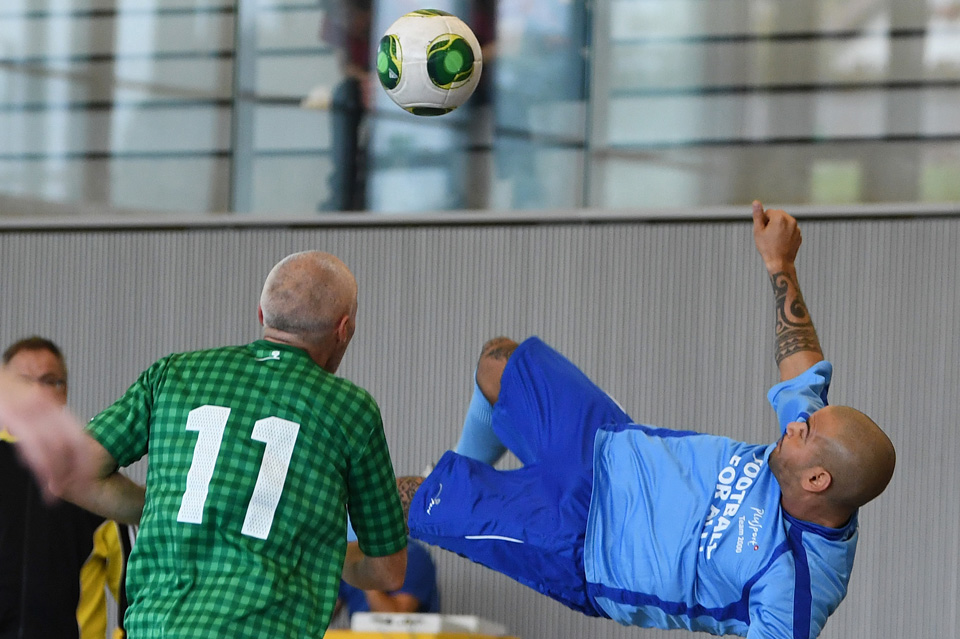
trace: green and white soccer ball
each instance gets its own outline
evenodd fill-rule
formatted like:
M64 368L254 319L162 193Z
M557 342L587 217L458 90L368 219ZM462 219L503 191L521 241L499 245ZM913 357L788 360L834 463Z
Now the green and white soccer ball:
M440 115L450 112L465 102L475 90L480 78L482 67L482 58L480 46L473 32L464 22L455 16L439 10L421 9L402 16L388 28L380 41L376 62L379 79L388 96L399 106L416 115Z

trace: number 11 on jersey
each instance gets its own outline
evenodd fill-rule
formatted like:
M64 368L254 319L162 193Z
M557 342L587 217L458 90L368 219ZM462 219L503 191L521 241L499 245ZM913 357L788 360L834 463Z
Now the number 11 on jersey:
M270 416L255 422L251 438L266 444L256 484L248 505L241 533L245 535L261 539L267 539L281 497L287 473L299 431L299 424L276 417ZM190 411L186 425L187 431L197 431L198 435L177 520L183 523L198 524L202 522L203 512L231 408L207 405Z

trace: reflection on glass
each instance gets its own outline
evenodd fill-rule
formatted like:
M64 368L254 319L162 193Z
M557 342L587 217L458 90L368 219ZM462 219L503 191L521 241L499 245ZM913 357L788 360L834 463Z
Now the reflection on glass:
M383 30L401 15L422 6L417 0L64 0L53 3L5 0L0 5L0 197L20 202L50 201L146 211L244 212L319 216L342 211L393 213L471 209L663 208L744 204L756 197L787 204L960 200L960 108L960 14L956 0L785 3L768 0L613 0L596 4L580 0L437 0L432 7L457 14L473 28L484 48L482 85L466 105L443 117L414 117L388 100L374 77L371 55Z
M121 6L101 0L71 0L40 8L33 2L11 0L0 5L0 183L0 192L21 198L75 202L119 208L208 211L226 209L226 189L217 188L227 176L225 159L229 149L230 60L234 44L231 2L165 0L126 2Z
M712 4L691 1L638 3L625 0L611 3L611 75L597 74L600 95L607 95L594 160L602 206L619 207L703 206L747 203L757 197L787 203L843 203L950 199L949 189L931 187L935 177L956 168L960 150L960 110L950 107L960 100L959 13L952 2L876 2L776 3L745 0Z
M587 27L582 3L533 0L521 3L500 2L497 8L498 25L493 99L495 118L494 152L499 199L496 203L498 207L519 209L572 207L582 204L579 191L574 187L580 182L568 169L576 167L576 158L584 152L586 78L583 54Z

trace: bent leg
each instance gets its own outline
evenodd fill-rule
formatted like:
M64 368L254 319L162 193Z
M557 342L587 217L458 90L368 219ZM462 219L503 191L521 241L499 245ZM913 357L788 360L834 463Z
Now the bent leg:
M455 449L457 453L491 465L495 464L507 450L495 433L492 426L493 405L497 400L500 390L500 379L510 355L519 345L514 341L502 336L489 341L484 345L476 370L474 390L467 412L459 440Z
M491 405L495 404L499 397L502 376L508 360L511 355L518 346L517 342L505 337L498 337L488 341L484 346L477 367L477 384L484 396Z
M507 338L496 338L485 345L477 367L476 388L457 452L488 463L493 463L506 447L525 465L551 458L568 472L574 467L587 470L592 468L593 444L596 431L600 426L631 421L624 410L570 361L536 337L530 337L521 344Z
M524 465L547 462L566 473L576 472L592 475L594 441L597 430L605 425L631 422L624 410L568 359L536 337L530 337L522 343L511 353L499 379L500 385L496 404L493 408L492 425L497 436Z

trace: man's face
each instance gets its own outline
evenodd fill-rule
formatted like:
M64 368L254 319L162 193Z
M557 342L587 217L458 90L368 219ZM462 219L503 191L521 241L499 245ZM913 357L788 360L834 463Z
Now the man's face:
M51 352L45 349L36 350L23 350L14 355L6 366L8 371L21 377L39 384L49 396L62 405L67 403L67 374L62 362Z
M807 466L811 460L813 448L811 444L811 431L810 426L809 422L792 422L788 424L784 433L770 457L770 463L771 467L781 483L795 475L797 471Z
M837 435L839 425L836 420L831 418L830 408L826 407L816 412L808 418L806 422L792 422L787 425L786 431L770 456L770 465L781 484L786 480L796 477L805 470L821 463L820 458L823 447L828 445Z

